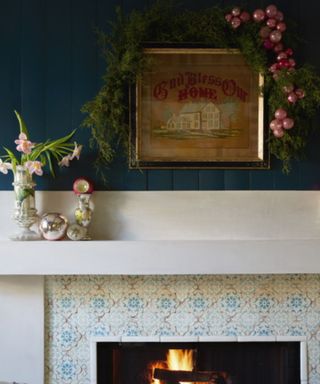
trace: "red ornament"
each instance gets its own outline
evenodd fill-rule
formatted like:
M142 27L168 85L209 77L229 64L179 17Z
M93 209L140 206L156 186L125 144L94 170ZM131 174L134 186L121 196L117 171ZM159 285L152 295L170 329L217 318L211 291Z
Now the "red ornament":
M277 20L275 19L269 18L271 19L268 19L266 23L268 27L274 29L277 25Z
M282 12L280 11L279 10L275 16L275 18L278 22L279 20L280 22L284 20L284 16Z
M249 21L250 21L251 16L250 15L248 12L244 11L240 14L240 17L241 21L245 23Z
M282 51L283 52L280 52L277 56L277 61L281 61L282 60L287 59L287 55L286 53Z
M297 89L296 88L295 93L299 100L300 99L301 99L305 97L305 92L304 90L299 88L300 89Z
M81 194L92 194L93 192L93 186L92 182L85 178L79 178L75 180L73 184L73 189L74 193L78 195Z
M253 18L255 22L262 22L265 18L265 13L262 9L258 9L253 12Z
M282 33L280 31L276 30L275 30L270 33L270 37L269 37L271 41L271 42L276 43L280 42L280 41L282 38Z
M274 18L277 14L278 10L276 6L274 5L270 5L266 8L265 12L267 16L267 17L272 18Z
M294 68L296 65L296 63L294 59L290 58L288 61L290 65L290 67Z
M272 73L276 73L274 72L278 71L279 67L278 68L278 63L276 63L272 64L269 68L269 71Z
M294 120L292 118L288 118L288 117L284 119L283 122L283 128L286 129L291 129L294 125Z
M230 14L226 14L225 17L225 19L227 22L231 22L232 18L233 18L232 14L228 13Z
M269 125L270 129L274 131L275 130L281 130L283 126L283 124L281 120L275 119L271 121Z
M233 16L238 17L236 16L240 16L241 11L239 7L234 7L236 8L233 8L231 12Z
M263 44L264 48L268 50L271 50L274 46L274 44L268 39L266 39Z
M295 104L298 98L296 94L294 92L290 92L287 98L289 102L289 103L294 104Z
M279 22L276 27L278 31L279 30L280 32L284 32L286 29L286 24L283 22Z
M260 30L259 35L260 33L261 38L266 39L268 38L271 32L271 29L267 26L263 26Z
M273 130L273 133L275 137L280 138L284 136L284 131L281 127L281 129L277 129Z
M287 48L289 49L286 49L285 53L289 56L292 56L293 54L293 50L291 48Z
M237 29L241 24L241 21L239 17L233 17L231 21L231 25L233 29Z
M275 112L274 116L275 116L276 119L281 120L285 119L287 116L287 112L282 108L278 108Z
M274 47L274 51L275 53L279 53L279 52L283 51L283 44L281 43L277 43Z

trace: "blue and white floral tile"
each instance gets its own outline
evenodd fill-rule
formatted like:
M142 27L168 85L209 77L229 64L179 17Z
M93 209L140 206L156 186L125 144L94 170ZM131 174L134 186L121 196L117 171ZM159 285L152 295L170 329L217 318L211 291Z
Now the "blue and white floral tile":
M194 335L198 336L215 335L237 336L242 335L306 335L308 344L309 384L318 384L320 380L320 275L284 275L242 276L73 276L47 277L46 282L46 384L90 384L90 337L95 336L112 336L127 335L131 336L148 335L173 336Z

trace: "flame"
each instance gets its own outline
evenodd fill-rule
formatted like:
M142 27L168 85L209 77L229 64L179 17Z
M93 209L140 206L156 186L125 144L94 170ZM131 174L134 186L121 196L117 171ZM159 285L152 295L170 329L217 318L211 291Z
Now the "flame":
M169 370L175 370L192 371L194 363L193 362L193 350L182 350L170 349L167 354L167 362Z
M169 349L166 357L167 361L159 361L151 363L152 380L149 382L152 384L161 384L160 380L154 378L153 375L154 369L158 368L167 369L171 370L192 371L194 367L194 357L193 350L189 350ZM185 384L191 384L190 382Z

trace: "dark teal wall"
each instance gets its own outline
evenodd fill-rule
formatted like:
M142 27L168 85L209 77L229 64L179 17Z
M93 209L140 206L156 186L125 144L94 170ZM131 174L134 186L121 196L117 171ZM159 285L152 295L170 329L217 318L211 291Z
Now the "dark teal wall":
M95 26L107 29L107 20L113 18L115 5L120 4L128 12L135 7L140 8L149 1L138 0L0 0L0 17L0 110L1 144L9 146L17 136L18 128L13 112L15 108L22 113L32 134L32 141L41 141L46 138L56 138L79 126L83 118L80 109L84 102L92 98L99 88L104 63L100 60L93 30ZM320 141L318 114L312 123L316 129L311 139L306 159L293 164L293 170L288 177L281 173L280 164L273 159L271 170L252 171L234 170L190 170L128 171L126 164L118 158L109 171L109 188L123 190L170 190L291 189L317 189L320 184L320 152L318 148ZM276 4L290 18L296 21L298 31L304 41L296 55L298 62L308 62L320 69L320 56L318 41L320 36L319 27L320 2L315 0L311 1L295 0L279 0ZM77 140L87 145L80 161L73 163L71 168L59 172L55 180L48 176L36 179L39 189L69 190L75 177L86 176L95 179L95 172L92 166L94 155L88 148L89 131L81 129L77 135ZM203 7L215 4L214 0L182 1L188 7ZM11 189L12 177L0 174L0 189ZM250 10L270 3L265 1L246 1ZM97 188L105 188L96 180ZM219 4L236 3L219 1Z

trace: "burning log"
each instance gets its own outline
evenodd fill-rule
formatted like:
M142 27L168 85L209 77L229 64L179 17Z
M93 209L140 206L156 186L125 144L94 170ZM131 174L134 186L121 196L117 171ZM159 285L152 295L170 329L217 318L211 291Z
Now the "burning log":
M229 384L228 376L225 372L209 371L197 371L169 370L156 368L154 371L154 379L158 379L158 380L166 382L166 384L177 384L181 382L198 383L221 384Z

